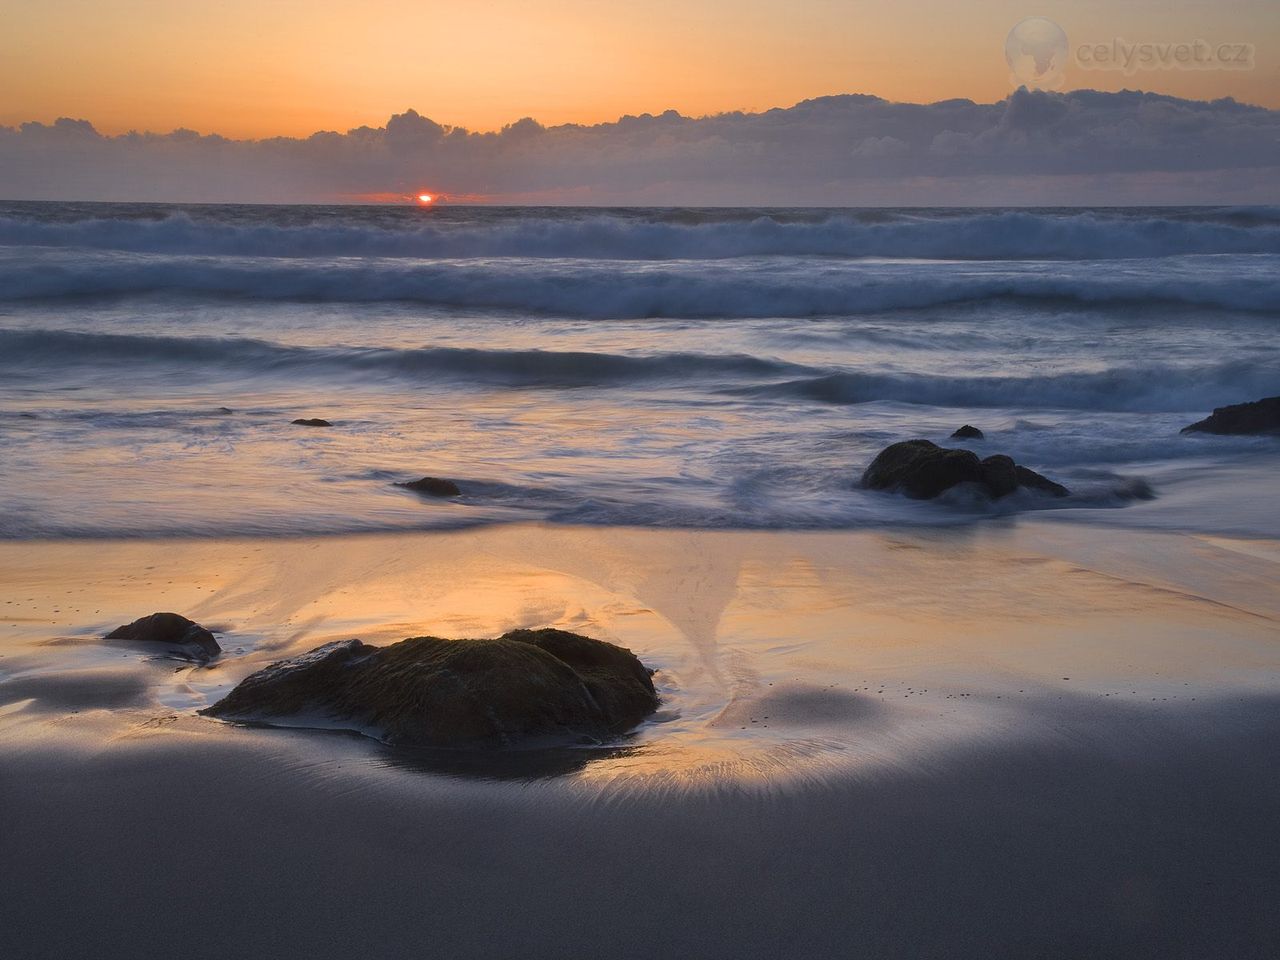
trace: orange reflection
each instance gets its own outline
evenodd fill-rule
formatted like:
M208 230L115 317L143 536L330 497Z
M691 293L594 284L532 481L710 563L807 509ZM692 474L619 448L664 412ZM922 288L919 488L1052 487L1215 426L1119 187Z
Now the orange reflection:
M153 700L186 717L254 670L330 641L357 637L379 646L411 636L492 637L518 626L554 626L619 643L652 668L662 700L660 711L623 742L585 753L565 769L585 785L676 790L774 788L890 769L911 769L970 744L1005 737L1055 737L1065 710L1174 709L1182 700L1230 689L1240 676L1280 675L1273 620L1280 613L1255 558L1278 554L1271 541L1208 543L1130 530L1119 544L1105 532L1027 526L913 533L691 531L516 525L458 532L257 540L0 543L0 588L17 602L0 625L0 645L54 671L134 670L97 641L106 628L149 608L178 610L200 622L226 625L225 657L208 669L171 673L136 663ZM145 702L135 710L95 711L92 723L115 723L130 736L154 715ZM33 706L25 697L1 719L5 731L59 705ZM157 583L145 572L162 553L174 573ZM197 723L188 729L242 738L245 733ZM1242 614L1245 604L1266 615Z

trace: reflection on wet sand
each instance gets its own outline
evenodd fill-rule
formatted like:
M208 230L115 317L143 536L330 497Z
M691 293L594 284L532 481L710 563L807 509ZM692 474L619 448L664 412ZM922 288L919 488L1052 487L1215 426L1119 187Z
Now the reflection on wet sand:
M480 751L470 750L433 750L383 746L377 761L390 768L432 775L484 781L509 781L528 782L579 774L593 763L627 757L638 750L624 739L616 744Z
M218 960L270 942L274 955L302 960L398 955L427 943L451 957L651 957L655 951L727 960L850 956L1205 958L1270 960L1279 935L1274 918L1280 653L1274 545L1026 523L961 532L779 534L525 527L443 534L262 541L0 545L0 809L18 829L1 831L0 956L136 956L141 942L168 956ZM423 634L482 637L546 624L626 645L656 671L660 711L618 743L492 753L397 750L348 731L232 725L195 714L252 671L330 640L358 637L375 644ZM100 641L114 625L168 608L217 629L224 655L202 667Z
M460 533L265 541L0 545L0 574L18 601L5 606L0 702L30 701L0 728L15 736L22 717L58 713L72 726L103 710L118 724L142 722L158 710L188 717L263 664L348 636L379 644L413 635L492 636L514 627L550 625L585 633L631 648L655 673L663 708L621 745L494 758L384 754L387 767L527 780L539 770L587 784L693 788L728 780L774 784L837 776L913 762L968 742L1053 737L1062 721L1045 705L1068 701L1078 713L1092 703L1158 710L1273 683L1280 674L1274 630L1280 610L1260 587L1273 563L1263 553L1160 533L1092 539L1079 528L1025 523L1016 527L903 533L769 534L529 526ZM221 629L225 654L206 668L160 663L95 642L108 627L155 609L175 609ZM183 728L227 735L208 722L183 722Z

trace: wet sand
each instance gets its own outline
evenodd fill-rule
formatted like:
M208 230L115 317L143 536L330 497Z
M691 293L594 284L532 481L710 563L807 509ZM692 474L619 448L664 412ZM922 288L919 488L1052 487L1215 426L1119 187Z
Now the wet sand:
M940 531L780 534L525 526L450 533L287 540L0 543L0 954L18 957L406 956L647 957L675 951L698 957L1272 957L1280 950L1280 763L1280 544L1121 530L1044 520ZM260 665L338 637L384 642L412 635L483 636L547 624L625 644L656 669L664 707L625 744L484 761L392 750L349 733L234 727L194 713ZM202 669L95 639L111 627L162 608L184 613L220 632L223 658Z

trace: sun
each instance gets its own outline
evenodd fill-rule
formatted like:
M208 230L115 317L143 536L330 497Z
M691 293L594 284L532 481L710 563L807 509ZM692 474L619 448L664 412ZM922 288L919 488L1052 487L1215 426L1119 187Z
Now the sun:
M430 205L435 201L435 197L431 194L427 193L422 193L417 196L418 202L424 205Z

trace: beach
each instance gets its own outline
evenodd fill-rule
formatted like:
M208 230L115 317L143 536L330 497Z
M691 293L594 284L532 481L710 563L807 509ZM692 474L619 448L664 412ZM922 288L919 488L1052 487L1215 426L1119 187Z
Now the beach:
M1275 208L919 209L638 209L0 203L0 821L0 956L20 958L654 957L1271 958L1279 952L1280 521L1274 505L1280 445L1264 433L1182 432L1216 409L1280 393L1280 215ZM640 711L621 723L590 678L549 648L426 643L412 649L534 657L551 687L512 667L514 701L474 673L400 674L399 703L347 709L308 692L285 710L205 713L250 677L330 643L329 678L345 697L383 648L406 638L493 639L524 628L569 631L572 649L623 658ZM421 704L469 683L466 716L496 717L512 703L554 713L559 689L599 725L552 724L550 741L496 719L492 741L449 739L460 713ZM159 612L189 617L205 646L187 659L119 628ZM934 476L896 474L895 457L921 458ZM400 734L373 721L408 705Z
M1280 3L940 4L516 1L473 4L170 2L9 3L0 33L0 960L1280 960Z
M6 585L0 691L0 804L6 812L2 938L8 956L228 956L251 944L280 956L639 956L677 950L701 956L1269 956L1280 941L1275 917L1278 689L1279 543L1023 521L967 530L803 533L507 526L482 530L312 538L35 542L0 544L0 578ZM479 762L387 747L349 733L229 725L194 713L257 667L336 638L385 642L412 635L489 636L529 623L563 627L627 646L656 671L661 711L622 743ZM225 656L202 668L101 641L108 628L154 609L179 609L219 632Z

